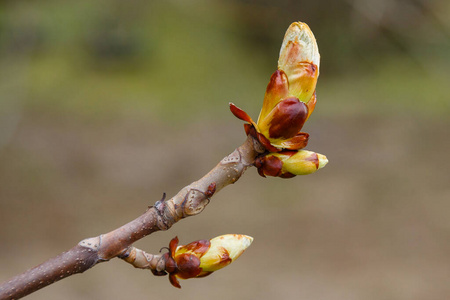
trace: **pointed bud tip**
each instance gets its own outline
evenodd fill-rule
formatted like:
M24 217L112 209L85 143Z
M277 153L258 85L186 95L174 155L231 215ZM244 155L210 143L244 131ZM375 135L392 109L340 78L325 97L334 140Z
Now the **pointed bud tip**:
M210 240L211 245L208 251L201 257L200 262L201 262L200 266L203 271L209 272L213 272L222 268L229 264L235 260L249 247L253 240L253 238L249 236L238 234L228 234L219 236Z
M253 237L252 237L245 235L239 235L242 240L242 242L243 248L247 248L251 245L253 241Z
M299 62L300 61L306 61L314 63L318 68L320 65L320 55L318 50L318 46L314 35L309 27L306 23L298 22L293 22L289 27L286 32L280 51L280 58L284 56L289 42L298 44L302 48L301 55L297 58Z
M224 234L226 235L219 236L211 240L211 244L219 245L234 253L234 255L230 255L234 261L235 257L236 258L250 246L253 241L253 237L245 235L239 234Z
M321 154L317 154L318 156L319 161L319 165L318 169L320 169L326 166L328 162L328 160L326 156Z

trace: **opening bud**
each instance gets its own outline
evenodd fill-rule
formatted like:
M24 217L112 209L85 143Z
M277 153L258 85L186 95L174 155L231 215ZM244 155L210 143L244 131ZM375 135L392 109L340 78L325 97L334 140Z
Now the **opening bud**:
M283 151L276 153L270 153L256 159L255 164L260 175L264 177L267 176L271 176L285 178L290 178L299 175L305 175L313 173L319 169L324 167L328 162L326 156L311 151L303 150L297 151Z
M169 251L166 258L166 270L169 274L169 279L172 285L181 289L178 278L184 279L204 277L226 266L235 260L249 247L253 240L253 238L249 236L237 234L226 234L210 240L200 240L184 245L178 246L178 238L176 237L170 242Z
M314 92L319 74L320 56L316 39L307 24L300 22L296 22L291 24L287 30L280 50L280 54L278 62L278 69L284 71L288 78L289 86L289 95L297 98L301 101L307 103L309 102Z

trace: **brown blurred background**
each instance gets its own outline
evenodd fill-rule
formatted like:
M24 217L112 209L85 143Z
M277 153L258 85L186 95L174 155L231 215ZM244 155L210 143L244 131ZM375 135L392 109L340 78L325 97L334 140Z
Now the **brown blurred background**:
M311 134L308 149L328 155L330 165L313 175L291 179L261 178L252 168L235 184L218 193L202 215L181 221L168 232L160 232L140 241L137 246L156 253L177 234L183 243L227 233L240 233L254 236L254 243L237 262L205 279L182 281L182 291L171 287L166 277L153 277L150 272L137 270L119 260L104 263L81 275L73 276L31 295L28 299L346 299L442 300L450 298L450 135L450 2L445 0L231 1L93 1L83 0L67 2L45 0L41 1L1 1L0 12L0 282L70 248L81 239L107 232L133 219L160 198L164 191L171 197L184 186L204 175L221 159L245 140L242 124L227 109L231 100L257 118L266 86L276 64L283 34L292 21L306 21L315 33L322 57L316 111L303 129Z

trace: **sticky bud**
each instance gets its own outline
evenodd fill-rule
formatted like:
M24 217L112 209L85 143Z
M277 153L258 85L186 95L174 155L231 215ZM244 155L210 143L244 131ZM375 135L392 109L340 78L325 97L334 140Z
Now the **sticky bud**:
M178 239L176 236L170 243L169 252L166 258L166 270L169 274L169 279L172 285L181 289L178 278L184 279L204 277L226 266L235 260L249 247L253 240L253 238L249 236L237 234L226 234L210 240L201 240L190 243L186 245L178 246Z
M223 235L210 240L210 247L208 251L201 257L200 262L200 267L205 271L212 272L220 269L227 265L238 258L251 244L253 240L253 238L249 236L236 234L226 234L228 235Z
M308 103L313 95L319 74L320 56L316 39L307 24L300 22L295 22L290 25L286 32L280 51L278 63L278 69L283 71L287 76L289 84L289 95L297 98L304 103Z
M264 96L263 105L256 123L247 113L233 104L230 104L230 109L236 117L249 123L246 127L246 133L253 136L270 152L279 152L285 150L298 150L304 148L308 141L308 134L300 131L313 111L317 100L315 91L319 73L320 57L316 40L307 24L300 22L294 22L287 30L280 51L277 70L272 74Z
M257 158L255 162L259 174L264 177L266 176L270 176L286 178L290 178L299 175L305 175L310 174L325 166L328 162L326 156L311 151L303 150L297 151L284 151L276 153L270 153L264 156Z

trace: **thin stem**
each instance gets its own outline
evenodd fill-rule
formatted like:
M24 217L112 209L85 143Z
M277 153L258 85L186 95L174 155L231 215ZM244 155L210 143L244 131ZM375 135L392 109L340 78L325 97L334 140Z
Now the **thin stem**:
M78 245L77 245L66 252L64 252L55 257L50 259L42 264L28 270L23 273L12 278L0 285L0 299L17 299L25 296L44 287L71 275L84 272L99 262L96 252L94 250Z
M18 299L55 282L71 275L84 272L99 263L118 257L125 258L133 249L132 244L138 240L156 231L167 230L175 223L185 217L196 215L203 211L212 196L224 187L237 181L248 167L252 165L257 155L265 150L253 137L248 136L246 141L238 148L222 160L207 174L199 180L181 189L179 193L169 200L162 199L158 201L143 214L134 220L108 233L81 241L77 246L47 261L40 265L10 279L0 285L0 300L9 299ZM154 259L151 259L152 263L156 263Z
M134 266L136 268L143 269L147 269L151 270L154 274L161 275L166 275L166 261L162 254L156 255L151 254L144 251L135 247L131 247L124 255L120 256L120 258Z

